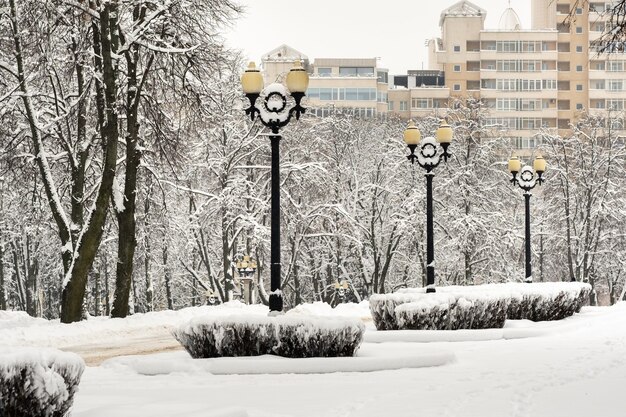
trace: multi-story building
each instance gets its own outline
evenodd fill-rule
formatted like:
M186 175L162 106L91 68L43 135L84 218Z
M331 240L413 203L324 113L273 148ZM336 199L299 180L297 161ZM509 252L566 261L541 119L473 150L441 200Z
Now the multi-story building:
M307 91L308 103L312 112L320 116L324 116L335 110L347 110L364 117L370 117L387 112L388 70L377 66L377 58L316 58L312 64L305 55L285 44L263 56L262 65L266 83L282 79L292 66L294 60L301 60L310 74L310 83Z
M275 80L288 71L294 58L302 60L311 74L308 103L320 115L325 115L330 109L351 108L359 115L394 114L407 119L433 114L444 115L447 107L455 100L470 96L481 98L489 108L488 124L504 128L518 148L531 148L535 146L534 136L542 126L562 133L586 111L592 114L609 110L623 111L626 105L626 57L624 49L615 48L614 54L599 54L595 43L606 30L606 17L603 13L611 2L591 0L584 6L572 11L577 0L531 0L531 29L522 29L519 18L511 7L502 15L497 29L485 29L486 11L470 1L463 0L442 11L440 19L441 36L428 40L429 70L411 71L401 76L389 76L387 70L378 67L376 59L317 59L311 64L303 54L283 45L262 58L267 80Z

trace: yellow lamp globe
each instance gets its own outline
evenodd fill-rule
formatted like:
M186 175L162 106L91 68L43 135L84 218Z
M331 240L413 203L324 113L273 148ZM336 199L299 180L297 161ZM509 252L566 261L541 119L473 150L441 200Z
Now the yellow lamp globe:
M404 140L407 145L418 145L421 139L421 134L419 130L412 120L410 120L406 129L404 132Z
M254 62L250 62L247 69L244 73L241 78L241 82L243 90L245 94L260 94L263 89L264 85L263 77L259 70L256 68L256 64Z
M294 65L287 75L286 79L287 85L288 90L292 93L305 93L308 87L309 81L309 76L305 69L302 66L301 62L299 60L294 62Z
M509 172L513 173L514 172L519 172L521 169L521 162L517 156L513 156L509 159L508 164L508 166Z
M533 163L533 166L534 170L538 173L542 172L541 173L545 172L546 168L546 162L544 158L540 155L538 155L535 159Z
M435 134L437 142L443 144L450 144L453 137L453 131L450 125L444 120L443 120L440 125Z

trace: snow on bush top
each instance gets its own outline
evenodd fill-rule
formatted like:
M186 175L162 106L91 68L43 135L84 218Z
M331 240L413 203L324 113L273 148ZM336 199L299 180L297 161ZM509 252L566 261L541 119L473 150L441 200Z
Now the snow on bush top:
M311 316L287 315L271 317L267 316L242 314L237 315L217 317L209 316L196 317L187 324L180 327L178 332L193 333L200 331L207 326L225 327L226 326L237 326L256 327L261 328L269 324L274 324L294 327L313 328L332 331L344 329L349 326L364 332L364 326L361 321L353 318L336 316L327 316L321 317Z
M51 415L62 408L67 406L66 401L70 400L82 375L85 365L83 360L76 354L64 352L52 349L21 348L0 348L0 382L3 389L0 389L0 397L6 388L15 395L21 396L29 401L35 401L39 404L30 404L34 410L43 410ZM4 398L5 406L9 406L12 401L22 401L18 398ZM19 383L19 386L11 386L15 383Z
M532 283L521 283L512 282L508 283L486 284L466 286L448 286L436 287L437 292L457 294L462 294L464 298L468 299L472 297L491 297L497 294L515 299L520 299L526 296L540 295L545 297L556 296L560 293L564 292L573 297L577 297L584 288L592 289L590 284L578 282L554 282ZM425 293L425 288L408 288L398 290L396 294L408 295L421 294Z

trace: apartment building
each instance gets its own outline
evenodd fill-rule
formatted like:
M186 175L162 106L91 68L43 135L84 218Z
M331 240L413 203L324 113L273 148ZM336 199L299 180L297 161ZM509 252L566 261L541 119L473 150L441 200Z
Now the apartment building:
M534 136L540 127L552 128L561 133L566 133L570 124L576 121L585 110L591 113L606 112L606 109L623 110L626 97L626 56L617 47L612 55L599 55L594 43L606 29L606 17L603 13L610 2L592 1L584 7L577 8L572 19L570 14L576 0L531 0L532 22L530 29L522 29L518 16L512 8L508 8L501 17L497 29L484 29L486 11L474 3L463 0L444 10L440 16L441 37L428 40L430 69L444 72L450 98L472 96L481 97L490 109L488 123L504 127L518 148L531 148L535 146ZM432 87L418 88L389 92L389 108L401 117L412 118L437 111L445 94ZM400 109L400 102L410 102L409 108Z
M394 114L406 119L436 114L443 116L453 101L469 96L480 98L490 107L488 123L503 128L517 148L534 148L536 132L543 127L565 134L569 126L586 111L592 114L604 114L610 109L620 114L626 107L626 52L622 45L615 45L612 54L599 54L595 43L606 29L606 17L603 13L611 2L592 0L569 16L576 0L531 0L531 29L523 28L515 11L509 7L501 16L498 27L494 29L485 28L486 11L473 2L462 0L441 12L439 23L441 36L428 40L428 70L408 71L406 75L390 76L386 69L378 67L378 59L316 58L311 64L305 55L285 45L265 55L262 63L267 81L280 79L289 69L294 58L302 60L312 77L308 93L311 110L321 116L339 108L364 116ZM623 118L612 116L619 128Z
M286 45L281 46L264 55L262 59L262 67L266 83L282 80L292 66L294 60L301 60L310 74L310 83L307 91L308 103L311 112L320 116L325 116L336 110L349 111L363 117L373 117L387 112L388 76L388 70L378 67L378 58L316 58L311 64L304 54Z

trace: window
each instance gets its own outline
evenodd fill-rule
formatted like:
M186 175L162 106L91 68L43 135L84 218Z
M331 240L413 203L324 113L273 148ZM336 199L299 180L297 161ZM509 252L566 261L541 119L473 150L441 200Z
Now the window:
M509 138L516 149L532 149L541 144L541 139L532 137L511 137Z
M497 101L496 105L496 109L499 111L513 111L517 110L517 100L512 98L498 98Z
M545 90L556 90L557 88L557 80L542 80L542 88Z
M339 67L339 74L342 76L359 77L374 76L374 67Z
M577 103L576 106L576 110L583 110L583 104L581 103Z
M320 77L330 77L332 73L332 69L330 68L319 68L318 67L317 72Z
M591 80L590 83L590 88L596 90L604 90L605 88L605 80Z
M610 72L620 72L624 71L624 61L609 61L607 70Z
M581 15L583 10L582 8L576 8L576 13L577 15Z
M461 70L461 65L454 65L453 68L454 72L460 72Z
M583 47L581 45L577 45L576 48L576 52L578 53L582 53L583 51Z
M394 107L394 103L393 101L389 101L388 104L388 111L393 111Z
M461 89L461 85L459 84L454 84L453 89L455 91L460 91Z
M576 34L582 34L583 32L583 28L581 26L577 26L576 29Z
M583 70L583 66L581 65L577 65L576 67L576 71L578 72L582 72Z
M456 52L460 52L461 50L461 49L460 45L454 45L453 47L453 51Z
M484 79L482 80L481 81L481 88L484 89L496 89L496 80L492 79Z
M413 98L411 102L411 107L417 109L427 109L432 108L432 105L430 100L425 98Z
M377 94L376 89L370 88L309 88L306 93L309 98L314 99L329 101L358 100L374 101L377 100ZM381 100L387 101L387 94L381 95Z
M333 89L331 88L320 88L319 91L319 99L322 100L327 100L329 101L333 99L332 97Z
M576 87L576 91L583 91L583 85L581 84L577 84Z
M377 71L378 82L381 83L388 83L388 73L383 71L379 71L378 73Z
M497 89L501 91L517 91L517 89L516 80L512 79L498 79L497 82Z
M609 80L609 90L612 91L622 91L623 89L623 80Z
M406 101L400 101L400 111L407 111L408 109L408 102Z

